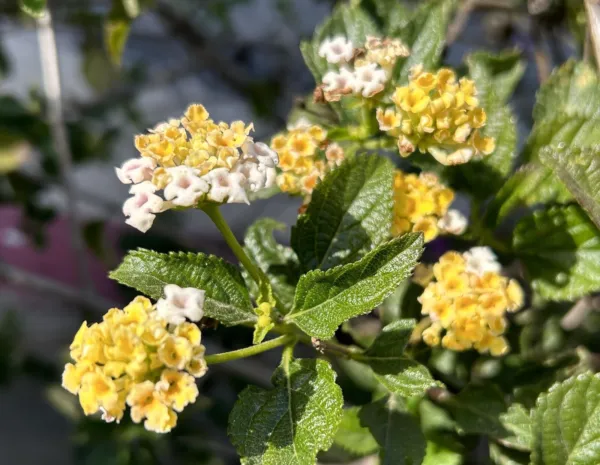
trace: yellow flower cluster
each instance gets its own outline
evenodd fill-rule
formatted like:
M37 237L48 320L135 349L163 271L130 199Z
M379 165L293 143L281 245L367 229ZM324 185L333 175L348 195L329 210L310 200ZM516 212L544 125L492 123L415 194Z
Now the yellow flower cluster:
M360 67L371 63L375 63L381 67L389 77L399 57L408 57L410 54L410 50L401 40L387 37L382 38L374 36L367 36L364 46L364 53L359 53L354 63L355 67Z
M441 345L450 350L461 351L473 348L482 353L490 352L494 356L504 355L509 349L506 339L502 336L507 326L506 313L517 311L523 304L523 292L517 281L500 276L497 272L487 271L477 272L471 269L464 255L453 251L445 253L433 267L433 273L435 280L428 284L419 300L422 305L422 314L429 317L431 325L421 333L425 343L431 346Z
M394 183L393 194L394 198L392 236L396 236L413 231L421 231L424 235L424 240L428 242L436 238L440 231L438 224L439 220L446 214L454 198L454 192L442 184L434 173L423 172L418 175L412 174L406 174L397 169L394 176Z
M317 183L321 179L332 169L339 165L344 158L343 148L336 144L331 144L326 140L327 132L320 126L303 123L282 134L275 136L271 142L271 147L277 154L279 158L279 167L282 171L277 177L277 184L283 192L302 195L306 197L311 194Z
M183 165L199 170L199 175L204 175L213 169L219 167L230 169L239 161L241 148L253 128L252 124L246 125L241 121L235 121L230 124L223 122L215 123L209 116L208 112L203 105L194 104L187 109L182 119L173 119L159 125L147 134L135 136L135 146L142 156L152 158L162 169L155 169L152 181L160 189L164 188L169 181L165 168Z
M131 417L136 424L145 419L144 426L149 430L162 433L170 431L175 425L177 420L176 412L181 412L186 405L195 401L199 393L194 378L203 376L207 368L204 359L205 348L201 343L201 331L195 324L187 322L176 325L168 325L166 321L158 317L154 306L145 297L137 297L122 310L115 308L109 310L100 323L95 323L88 327L85 321L76 334L70 348L70 354L75 363L67 363L63 375L63 387L74 394L78 394L81 406L86 416L102 411L102 418L108 422L122 420L125 408L129 404Z
M451 69L441 69L435 74L423 71L422 65L412 69L408 86L396 88L392 99L396 107L387 109L378 108L377 115L380 129L398 138L398 147L401 156L406 157L418 150L423 153L428 152L444 165L453 165L467 162L476 155L488 155L495 150L495 139L481 135L480 128L485 126L487 117L484 109L480 107L474 82L466 78L458 79Z

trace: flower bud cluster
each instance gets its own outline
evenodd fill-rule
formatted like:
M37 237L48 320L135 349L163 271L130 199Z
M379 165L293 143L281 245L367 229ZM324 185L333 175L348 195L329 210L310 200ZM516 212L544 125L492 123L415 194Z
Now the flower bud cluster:
M451 69L441 69L435 74L423 71L422 66L412 68L409 85L396 88L392 98L396 108L378 108L376 116L381 130L398 138L398 148L401 156L406 157L418 150L423 153L429 153L439 162L445 165L453 165L466 163L476 156L488 155L495 150L495 139L481 135L480 130L485 126L487 118L485 111L480 107L474 82L466 77L459 80Z
M148 133L136 136L135 145L141 156L127 161L116 171L119 180L126 184L133 184L129 192L133 195L123 204L123 212L128 218L125 222L144 232L150 228L157 213L176 207L195 207L199 202L232 203L249 203L248 194L274 185L278 160L276 154L264 143L255 143L249 135L254 126L238 121L228 124L223 122L215 123L202 105L194 104L189 107L181 119L173 119L158 125ZM163 199L156 193L163 190Z
M418 175L412 174L407 174L397 169L394 176L393 195L394 199L392 233L393 237L409 232L423 232L425 241L428 242L434 239L441 233L462 234L466 228L467 224L466 218L456 210L448 210L454 198L454 191L442 184L434 173L423 172Z
M518 282L499 275L500 265L492 251L486 247L476 247L462 254L453 251L445 253L433 267L433 281L428 284L419 299L422 306L422 314L428 316L431 325L422 332L423 341L430 346L442 346L448 349L458 351L473 349L496 356L504 355L510 349L503 335L507 327L506 312L516 312L523 304L523 291Z
M170 431L176 424L177 412L181 412L185 406L195 401L199 393L194 379L204 375L207 369L204 357L205 349L201 343L201 332L197 325L185 320L199 321L203 314L204 291L192 288L184 289L171 285L165 288L166 298L159 300L155 306L145 297L138 296L122 310L115 308L109 310L103 317L103 321L89 326L84 322L75 336L70 348L70 355L74 362L66 364L63 375L63 387L72 393L78 395L81 406L86 416L102 411L102 419L108 422L121 420L128 404L132 420L137 423L143 421L146 429L161 433Z
M332 169L339 165L344 160L344 150L337 144L328 142L326 138L327 133L321 126L313 125L306 121L302 121L298 124L289 127L287 132L275 136L271 142L271 147L278 155L281 172L277 177L277 184L283 192L302 195L306 198L310 195L318 182Z
M382 91L391 75L394 66L398 58L408 56L411 52L399 39L383 38L368 36L364 46L356 48L350 40L341 35L325 39L318 49L319 56L325 58L328 63L335 65L338 69L328 71L323 77L323 82L317 89L315 96L317 100L321 99L329 102L338 101L345 95L353 94L368 98L372 97Z

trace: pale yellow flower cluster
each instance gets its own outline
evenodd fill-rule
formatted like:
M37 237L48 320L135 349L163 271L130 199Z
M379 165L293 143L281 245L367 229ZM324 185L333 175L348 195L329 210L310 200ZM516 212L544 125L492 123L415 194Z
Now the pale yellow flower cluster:
M462 351L474 348L482 353L488 352L495 356L503 355L510 349L503 335L507 327L506 312L513 312L522 307L524 298L522 289L517 281L501 276L498 272L489 270L499 268L499 264L488 262L483 250L475 250L485 248L475 248L474 253L446 252L433 267L433 277L436 279L428 284L419 300L422 305L422 314L428 316L431 325L421 333L425 343L431 346L441 345L449 350Z
M317 183L331 170L340 164L344 158L344 151L339 145L327 142L327 132L320 126L303 122L284 133L274 137L271 142L271 148L277 153L279 160L279 167L282 171L277 177L277 184L283 192L301 195L305 197L310 196Z
M254 125L246 125L241 121L215 123L202 105L194 104L189 107L181 119L173 119L158 125L148 133L136 136L134 144L142 157L127 160L116 172L118 177L124 184L133 184L129 192L134 195L123 204L123 213L130 218L126 222L144 232L150 228L155 218L156 214L174 207L195 207L199 202L230 203L250 203L247 194L274 185L276 172L277 155L263 143L255 143L249 135ZM162 189L164 199L155 194Z
M376 114L380 129L397 138L400 155L406 157L418 150L423 153L430 153L436 160L445 165L454 165L468 162L475 156L488 155L495 150L495 139L481 135L480 129L485 126L487 117L484 109L480 107L474 82L466 77L459 80L451 69L441 69L436 73L424 72L421 66L413 68L408 86L396 88L392 98L396 108L378 109Z
M442 184L434 173L423 172L418 175L414 174L407 174L397 169L394 176L393 195L394 201L393 212L392 235L398 236L408 232L423 232L425 243L437 238L440 232L439 222L447 213L454 198L454 191Z
M161 433L170 431L176 424L177 412L181 412L187 404L195 402L198 394L195 378L203 376L207 368L204 358L205 349L201 343L201 332L197 325L187 322L174 325L159 317L155 308L149 300L143 297L137 297L122 310L115 308L109 310L100 323L95 323L88 327L85 321L76 334L70 348L70 355L74 362L66 364L63 376L63 387L77 395L84 413L89 416L101 410L103 419L108 422L122 420L126 405L130 405L130 416L137 424L145 419L144 426L149 430Z

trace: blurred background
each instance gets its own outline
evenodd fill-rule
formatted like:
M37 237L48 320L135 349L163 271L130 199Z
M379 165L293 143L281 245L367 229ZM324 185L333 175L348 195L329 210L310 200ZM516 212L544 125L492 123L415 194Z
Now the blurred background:
M214 120L255 122L255 139L268 142L273 134L283 129L295 103L311 92L315 84L299 53L298 42L309 37L335 4L332 0L49 0L49 14L38 20L22 12L18 0L0 0L0 461L3 465L232 464L239 463L226 435L227 416L239 390L251 383L267 386L278 355L270 354L216 367L200 380L202 396L193 408L188 407L174 433L161 438L129 423L116 428L82 416L75 397L60 389L60 374L68 355L68 346L82 319L97 320L110 306L122 306L132 294L106 277L126 251L141 246L161 251L192 250L233 258L206 216L197 211L163 213L145 236L126 225L120 209L128 191L116 178L113 167L136 155L132 137L166 118L179 116L191 102L204 103ZM512 101L521 136L529 132L535 90L551 69L582 49L585 16L582 1L469 0L461 2L449 32L445 62L460 69L465 54L480 47L495 51L518 48L528 67ZM279 195L244 206L225 206L222 211L239 238L257 217L268 216L292 225L301 200ZM206 334L208 353L250 344L249 330L221 328ZM351 401L369 395L342 374L340 379ZM60 86L52 85L52 63L60 65Z

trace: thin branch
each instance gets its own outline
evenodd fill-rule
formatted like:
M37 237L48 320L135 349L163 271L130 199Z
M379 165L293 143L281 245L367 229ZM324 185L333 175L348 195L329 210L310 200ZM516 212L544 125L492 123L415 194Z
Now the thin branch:
M45 14L36 20L43 82L48 108L48 118L51 130L54 149L58 157L60 169L61 180L66 192L69 223L70 223L72 248L76 256L76 262L79 279L83 290L89 293L93 293L93 287L87 264L85 244L83 238L76 206L77 191L72 174L72 157L63 114L59 64L56 42L50 10L46 10Z

